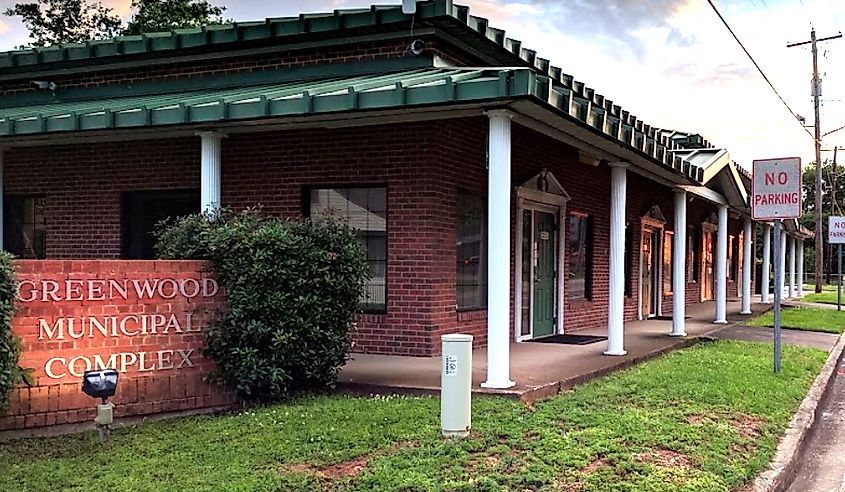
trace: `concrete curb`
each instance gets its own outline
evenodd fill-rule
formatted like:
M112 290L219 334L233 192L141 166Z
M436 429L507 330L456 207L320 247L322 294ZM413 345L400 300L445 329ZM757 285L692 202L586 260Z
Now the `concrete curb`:
M758 492L781 492L785 490L795 476L800 455L804 452L808 442L807 438L812 430L818 418L822 407L821 402L828 397L837 368L845 352L845 332L839 338L822 369L792 419L789 426L777 447L775 455L768 468L754 482L753 491Z

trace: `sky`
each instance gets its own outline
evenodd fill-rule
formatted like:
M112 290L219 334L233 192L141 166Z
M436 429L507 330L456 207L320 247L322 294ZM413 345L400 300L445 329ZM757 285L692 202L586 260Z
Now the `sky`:
M701 134L718 147L727 148L736 162L750 170L753 159L799 156L806 165L814 160L813 140L771 90L705 0L455 0L475 15L488 18L491 26L507 30L507 34L595 90L653 126ZM811 27L816 29L819 38L838 34L845 25L845 0L713 0L732 28L792 109L806 118L806 124L813 125L813 104L811 95L812 59L809 46L786 48L787 43L809 40ZM214 4L228 6L226 17L242 21L380 4L401 4L401 0L212 0ZM822 77L822 96L821 133L845 126L845 38L819 44L819 70ZM16 19L0 16L0 51L26 43L28 33ZM845 146L845 129L823 138L823 149ZM102 0L126 18L131 14L131 0ZM0 12L13 4L15 0L0 0ZM822 152L823 158L832 158L832 152Z

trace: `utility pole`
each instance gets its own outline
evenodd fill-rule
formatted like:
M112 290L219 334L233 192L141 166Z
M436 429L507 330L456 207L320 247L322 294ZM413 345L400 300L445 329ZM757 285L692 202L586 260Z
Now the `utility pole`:
M815 293L822 293L822 275L823 265L822 258L823 254L822 213L822 183L820 109L820 84L818 72L818 56L817 43L835 39L842 38L842 34L821 39L817 39L815 29L811 28L811 40L787 45L787 47L794 47L811 44L812 48L813 75L812 84L814 101L815 121L815 165L816 169L815 192L815 259Z

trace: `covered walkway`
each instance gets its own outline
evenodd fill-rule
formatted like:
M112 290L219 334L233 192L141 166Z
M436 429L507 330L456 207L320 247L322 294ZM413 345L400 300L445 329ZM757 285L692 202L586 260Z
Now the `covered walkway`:
M507 389L488 389L480 386L487 374L487 349L476 349L473 354L473 391L482 394L499 394L530 401L552 395L586 381L632 365L672 350L692 345L700 338L724 329L726 325L713 323L714 301L687 306L686 330L689 336L682 338L668 336L672 329L672 320L654 320L627 322L624 327L627 355L619 357L602 357L607 342L603 340L585 345L569 345L525 342L511 344L510 351L511 374L517 385ZM343 369L339 377L339 389L356 393L398 393L423 394L439 392L440 378L440 357L423 358L381 355L355 354L353 359ZM742 301L735 299L727 302L727 326L738 325L752 316L739 314ZM574 332L578 335L607 336L607 327L602 326ZM771 308L769 304L751 303L754 316Z

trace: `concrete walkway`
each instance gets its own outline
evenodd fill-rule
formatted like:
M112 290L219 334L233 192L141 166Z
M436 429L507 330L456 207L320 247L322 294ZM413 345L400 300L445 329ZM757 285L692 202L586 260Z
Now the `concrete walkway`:
M798 300L788 299L784 299L782 302L782 306L787 307L794 307L813 308L833 310L837 310L837 305L835 304L820 303L810 302L806 302ZM843 303L845 306L845 298L843 298Z
M803 346L821 349L829 352L834 348L839 337L837 334L784 329L781 331L782 343L792 345ZM763 327L754 327L738 325L734 325L711 332L708 336L715 339L723 339L749 341L764 342L773 342L773 328Z
M797 473L787 491L792 492L836 492L845 491L845 367L840 364L834 377L830 393L822 402L822 411L809 436L809 443L802 454L797 469Z
M707 302L688 306L686 328L689 337L681 338L668 337L671 330L671 320L651 320L625 323L625 347L629 354L621 357L606 356L602 354L607 345L606 340L586 345L569 345L538 343L515 343L511 345L511 379L517 383L515 387L507 390L492 390L479 387L486 377L486 349L474 350L473 355L473 392L504 395L528 401L550 396L583 382L635 364L669 351L694 344L698 337L705 336L727 325L714 325L715 302ZM356 393L378 393L433 394L439 392L441 357L421 358L378 355L354 354L354 359L344 367L339 376L339 389ZM727 303L728 326L743 322L752 316L739 314L741 301L732 300ZM574 334L607 336L606 327L574 331ZM772 306L754 303L751 307L755 314L768 310Z

